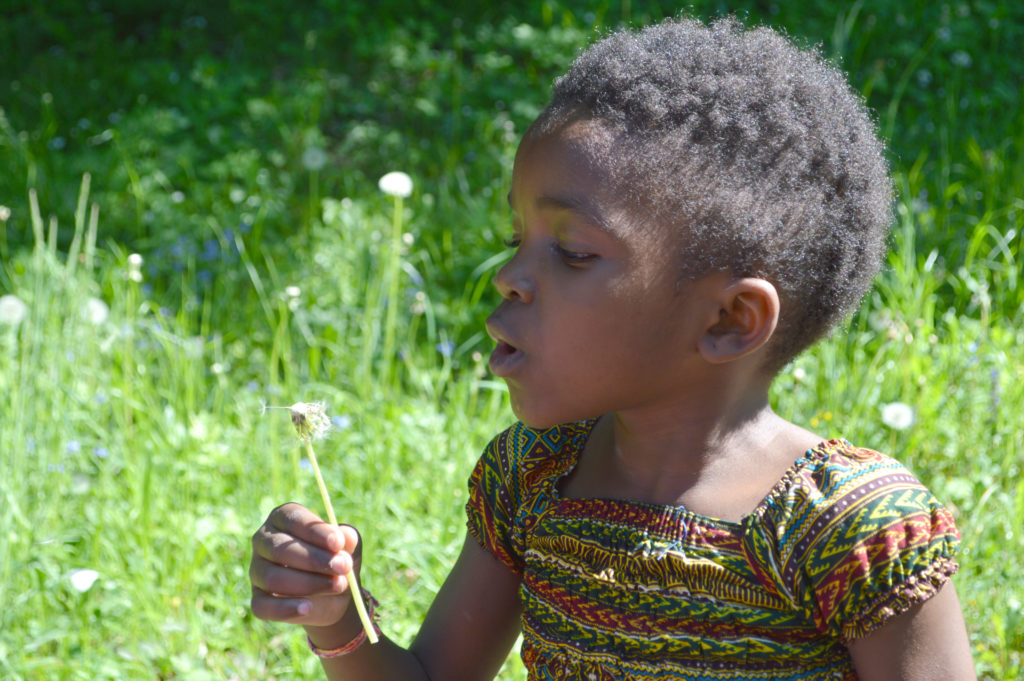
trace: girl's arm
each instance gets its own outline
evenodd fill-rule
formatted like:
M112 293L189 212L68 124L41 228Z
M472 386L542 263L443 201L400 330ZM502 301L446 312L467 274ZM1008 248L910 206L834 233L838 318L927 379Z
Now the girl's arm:
M972 681L976 678L967 634L958 598L952 582L946 582L934 596L892 619L882 627L850 644L849 648L860 681Z
M328 679L352 681L368 679L445 681L452 678L469 681L492 679L506 657L519 631L518 577L471 538L467 537L457 562L436 597L413 644L407 651L384 637L375 646L366 642L350 654L322 661ZM350 558L358 549L358 534L350 527L333 528L307 509L292 503L274 510L253 538L253 558L250 573L253 589L252 607L254 614L264 619L302 624L316 646L324 650L342 646L356 637L362 628L345 588L345 573L359 565Z

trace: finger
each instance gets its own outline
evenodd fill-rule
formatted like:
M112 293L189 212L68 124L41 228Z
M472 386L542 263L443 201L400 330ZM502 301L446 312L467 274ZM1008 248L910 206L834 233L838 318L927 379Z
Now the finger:
M277 596L254 586L252 590L251 603L251 610L256 617L266 620L318 626L326 626L338 621L344 613L349 601L334 597L290 598Z
M345 574L351 570L353 562L351 555L345 552L331 553L318 546L313 545L301 540L286 532L276 530L268 523L257 530L252 539L253 557L258 556L272 563L300 570L328 575Z
M324 521L314 513L304 506L294 503L287 503L273 510L267 520L267 524L312 545L317 546L331 553L336 553L343 550L355 548L355 543L350 543L353 533L342 533L340 529Z
M325 575L284 566L267 560L259 556L254 556L250 564L249 577L254 587L275 595L290 597L305 597L319 595L334 595L342 593L348 588L347 578L337 575Z

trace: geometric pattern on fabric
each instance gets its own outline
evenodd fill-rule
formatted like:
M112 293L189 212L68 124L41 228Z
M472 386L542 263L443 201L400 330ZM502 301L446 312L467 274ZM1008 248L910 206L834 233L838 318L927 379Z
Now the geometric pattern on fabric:
M846 645L932 595L954 574L959 537L952 516L907 469L891 457L838 440L823 442L796 461L755 510L736 523L696 514L684 508L623 500L561 498L556 483L574 469L595 421L586 421L538 431L519 423L493 438L469 478L468 528L479 544L521 576L523 659L531 680L723 680L806 681L856 679Z

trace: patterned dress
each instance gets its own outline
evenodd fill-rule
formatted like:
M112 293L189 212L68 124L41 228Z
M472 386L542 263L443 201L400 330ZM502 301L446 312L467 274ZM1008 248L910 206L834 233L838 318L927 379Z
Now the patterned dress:
M561 498L556 483L573 469L595 422L586 421L538 432L518 423L492 440L469 480L468 528L484 548L521 576L523 659L531 680L737 680L808 681L857 679L845 644L881 626L886 620L931 596L954 572L959 537L950 513L903 466L887 456L837 440L822 443L799 458L757 508L739 522L725 522L678 507L619 500Z

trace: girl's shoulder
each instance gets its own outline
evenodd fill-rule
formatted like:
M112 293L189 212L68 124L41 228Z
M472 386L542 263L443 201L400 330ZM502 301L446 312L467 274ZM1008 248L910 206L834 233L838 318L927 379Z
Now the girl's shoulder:
M820 443L797 460L768 496L757 512L761 522L774 526L775 536L785 540L797 536L803 536L802 545L812 542L811 537L839 526L863 525L870 532L890 518L923 515L933 518L938 513L952 522L952 516L910 470L893 457L871 449L856 446L841 438Z
M928 597L956 570L955 558L960 538L951 512L899 461L883 453L855 446L844 440L829 440L811 449L795 464L750 520L748 538L766 577L795 600L811 608L823 627L830 628L845 641L857 638L892 616Z

